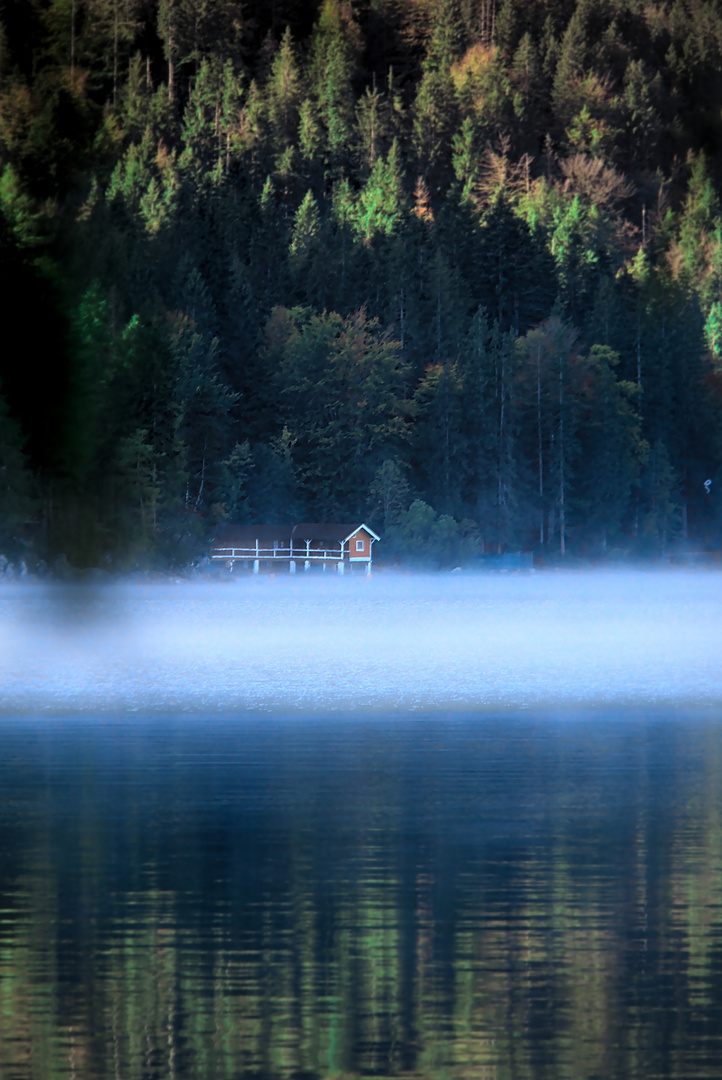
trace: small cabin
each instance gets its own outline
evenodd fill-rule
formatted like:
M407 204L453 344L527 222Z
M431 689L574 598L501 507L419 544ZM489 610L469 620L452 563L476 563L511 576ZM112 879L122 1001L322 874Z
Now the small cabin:
M239 564L257 574L262 569L286 566L292 575L300 566L305 573L318 566L323 572L329 569L341 574L356 567L363 567L367 574L371 572L373 543L379 540L378 535L365 524L301 523L292 525L229 525L220 530L212 542L210 557L213 562L225 564L231 571Z

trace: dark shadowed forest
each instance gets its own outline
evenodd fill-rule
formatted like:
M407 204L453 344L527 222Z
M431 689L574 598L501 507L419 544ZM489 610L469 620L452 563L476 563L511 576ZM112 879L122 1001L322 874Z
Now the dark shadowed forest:
M621 557L720 547L722 513L722 2L715 0L5 0L0 5L0 266L4 320L0 395L0 549L8 558L112 567L183 565L202 554L218 525L231 521L366 520L382 534L385 550L450 562L478 553L525 549L543 556Z

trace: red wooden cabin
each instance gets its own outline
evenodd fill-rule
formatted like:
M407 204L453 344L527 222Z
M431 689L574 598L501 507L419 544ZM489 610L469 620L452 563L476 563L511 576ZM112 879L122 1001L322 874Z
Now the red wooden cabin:
M212 542L210 557L212 561L225 563L231 571L239 563L256 573L263 568L287 564L290 572L295 573L299 562L307 572L314 566L333 569L340 573L355 566L362 566L370 574L372 559L372 544L380 539L377 534L365 524L300 523L293 525L229 525L220 530Z

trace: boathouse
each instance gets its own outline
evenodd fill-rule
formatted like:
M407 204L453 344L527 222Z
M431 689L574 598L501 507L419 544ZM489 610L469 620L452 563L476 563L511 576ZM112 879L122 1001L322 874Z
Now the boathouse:
M225 564L231 572L238 565L259 574L260 568L287 567L293 575L299 566L306 572L318 565L323 571L330 569L342 574L349 569L362 566L367 574L371 572L373 543L379 540L378 535L365 524L301 523L293 525L230 525L223 528L212 541L210 557L212 562Z

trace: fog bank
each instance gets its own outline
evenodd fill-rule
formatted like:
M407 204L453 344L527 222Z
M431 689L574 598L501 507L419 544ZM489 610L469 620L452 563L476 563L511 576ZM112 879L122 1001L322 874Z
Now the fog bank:
M1 712L311 710L482 708L609 704L722 705L722 574L711 572L595 572L528 575L375 576L370 579L243 578L232 583L134 585L91 587L16 585L0 589L0 704Z

